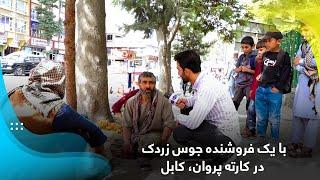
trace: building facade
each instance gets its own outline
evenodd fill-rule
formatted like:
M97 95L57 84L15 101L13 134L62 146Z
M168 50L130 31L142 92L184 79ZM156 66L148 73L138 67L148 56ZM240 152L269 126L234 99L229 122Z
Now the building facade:
M275 31L276 29L274 25L267 24L256 21L252 21L245 27L243 27L241 32L237 39L235 41L235 46L234 50L237 52L241 52L241 39L246 36L251 36L254 40L255 44L264 36L267 31Z
M0 0L0 20L1 18L0 25L0 55L3 56L22 49L25 46L29 39L29 33L30 25L29 21L30 17L30 0Z
M52 50L54 54L64 54L64 32L62 32L53 37L49 42L43 37L39 27L38 15L36 11L36 7L40 5L39 0L0 0L0 56L4 56L16 51L22 50L26 50L35 54L40 54L44 50L48 48ZM65 0L58 0L56 4L58 8L54 9L55 20L63 22L65 18Z

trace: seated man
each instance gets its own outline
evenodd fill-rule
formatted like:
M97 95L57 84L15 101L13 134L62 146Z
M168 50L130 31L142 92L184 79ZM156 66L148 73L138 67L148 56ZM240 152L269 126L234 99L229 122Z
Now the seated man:
M195 92L193 96L189 98L180 98L177 102L178 107L182 109L186 107L193 107L193 108L188 115L178 114L176 118L180 125L173 131L173 137L176 142L184 146L201 147L204 149L207 147L219 147L222 143L226 148L230 142L234 146L239 144L241 138L239 127L238 114L234 106L231 98L226 88L218 81L214 79L212 75L201 72L201 64L200 57L195 51L189 50L176 54L175 59L177 62L178 75L185 81L190 81ZM227 154L219 156L215 156L215 154L204 154L202 157L218 160L214 162L220 164L226 162L233 154Z
M8 95L19 121L22 122L24 127L36 134L46 134L58 132L73 132L83 137L93 149L93 151L106 157L104 146L107 138L100 129L86 118L76 112L68 105L63 101L65 86L65 73L63 67L58 63L51 60L43 60L35 68L31 70L29 77L29 81L28 85L18 87L11 91Z
M138 82L140 90L137 94L129 99L125 105L123 127L124 149L124 155L127 156L134 155L138 157L138 161L140 166L142 170L152 170L148 160L142 153L142 148L147 146L153 143L160 146L166 144L172 132L172 130L175 126L174 116L172 111L172 107L168 99L164 97L162 93L155 89L156 79L153 73L149 72L144 72L139 75Z

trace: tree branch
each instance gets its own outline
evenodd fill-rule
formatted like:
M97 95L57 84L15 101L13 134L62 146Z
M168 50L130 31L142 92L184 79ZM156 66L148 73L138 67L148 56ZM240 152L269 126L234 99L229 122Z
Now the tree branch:
M181 16L178 16L178 18L174 26L173 25L173 29L172 33L170 33L169 39L168 43L171 44L174 39L175 36L180 26L181 18Z

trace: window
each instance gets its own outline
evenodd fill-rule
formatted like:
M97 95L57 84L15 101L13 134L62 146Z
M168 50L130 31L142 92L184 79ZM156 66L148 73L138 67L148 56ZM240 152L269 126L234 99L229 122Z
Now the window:
M134 63L135 66L142 66L142 60L135 60Z
M21 0L17 0L16 6L16 10L24 14L26 14L27 10L26 6L27 8L27 3Z
M16 20L16 32L25 33L26 31L26 23L28 22L21 20Z
M107 40L108 40L112 41L113 37L112 35L107 35Z
M43 32L42 34L41 30L37 29L32 29L31 34L32 37L40 38L43 39L44 37L43 36Z
M5 29L5 31L13 31L13 18L6 16L0 16L1 18L0 23L2 23Z
M31 19L33 20L37 20L37 15L38 15L35 9L32 9L31 14Z
M39 63L41 61L41 57L26 57L25 60L25 62L35 63Z
M6 7L7 8L12 9L12 0L0 0L0 6Z

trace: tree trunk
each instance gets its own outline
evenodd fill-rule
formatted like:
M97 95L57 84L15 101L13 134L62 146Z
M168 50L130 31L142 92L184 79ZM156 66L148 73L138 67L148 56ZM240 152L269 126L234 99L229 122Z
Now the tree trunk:
M173 91L172 81L171 66L171 43L168 43L167 48L166 54L167 54L166 56L168 57L167 64L168 73L167 77L169 77L167 85L167 88L171 94Z
M65 61L66 82L66 99L68 104L75 110L77 109L77 96L76 91L75 70L75 0L67 0L66 2L66 6L65 11L68 12L64 14L66 14L65 21L65 41L64 39L65 47L65 58L64 63Z
M167 37L168 34L161 29L159 29L156 31L159 50L159 65L160 69L159 78L159 90L163 92L164 93L173 92L172 86L171 73L171 51L170 53L171 48L171 44L168 44Z
M105 119L110 120L112 119L111 113L109 108L108 95L107 63L105 26L105 1L78 0L80 1L76 1L76 68L78 104L78 111L88 116L90 119L97 120Z

